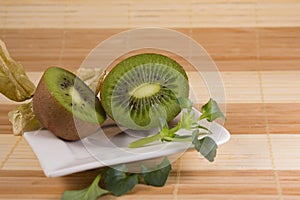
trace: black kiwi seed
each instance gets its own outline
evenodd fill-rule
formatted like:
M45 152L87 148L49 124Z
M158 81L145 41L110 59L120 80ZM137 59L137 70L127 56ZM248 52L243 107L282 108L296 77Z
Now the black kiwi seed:
M102 104L108 115L118 123L129 128L139 130L147 130L153 128L158 127L160 122L160 118L164 118L167 122L175 117L181 110L177 100L180 97L188 97L189 92L188 79L184 69L175 61L165 56L158 54L146 53L148 54L141 54L127 58L115 66L107 75L103 83L101 92Z

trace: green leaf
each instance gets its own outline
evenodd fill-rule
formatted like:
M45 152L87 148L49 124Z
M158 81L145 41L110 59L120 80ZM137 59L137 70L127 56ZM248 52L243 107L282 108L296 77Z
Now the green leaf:
M211 162L213 162L216 155L218 146L217 145L213 139L207 136L207 137L202 138L199 142L200 142L201 146L200 151L201 153L205 158Z
M65 191L62 196L61 200L95 200L99 197L105 194L109 193L110 192L99 187L99 182L101 178L101 177L100 173L94 180L92 184L88 187L84 189L80 190L77 190Z
M143 165L142 166L142 177L143 177L146 184L158 187L160 187L164 186L168 178L170 172L172 168L168 159L165 157L163 161L153 169L150 169Z
M111 168L107 169L105 176L105 180L104 181L106 189L108 190L115 195L118 196L122 195L128 192L134 188L134 187L138 182L138 178L137 174L127 174L127 168L125 165L121 165L114 168Z
M212 99L210 99L206 104L202 106L202 114L199 119L205 119L210 122L211 122L218 118L226 119L224 115L221 111L216 101Z
M208 160L208 161L213 162L216 155L217 150L218 146L217 145L213 139L207 136L199 140L198 138L199 136L199 131L194 131L192 137L192 144L194 144L195 149Z

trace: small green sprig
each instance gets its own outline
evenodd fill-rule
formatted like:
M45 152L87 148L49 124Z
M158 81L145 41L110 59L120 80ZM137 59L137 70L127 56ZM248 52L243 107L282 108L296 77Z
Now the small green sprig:
M62 196L61 200L91 200L96 199L101 196L109 193L109 191L101 188L99 187L99 183L101 178L101 174L99 174L94 180L91 185L84 189L80 190L75 190L65 191Z
M193 112L193 105L191 101L187 98L180 98L178 101L182 109L182 114L180 120L175 127L169 129L167 122L161 118L161 127L160 132L152 136L140 139L129 144L129 148L138 148L147 145L156 141L169 142L191 142L196 150L208 160L211 162L213 161L216 155L217 145L214 140L207 136L212 133L209 129L199 124L200 121L205 119L209 122L212 122L218 118L221 118L225 120L225 116L221 111L216 101L211 99L204 105L203 105L201 109L202 113L200 117L195 117L195 112ZM189 135L181 136L175 133L180 129L191 130L193 134ZM200 135L204 135L203 139L198 139Z
M141 173L129 173L127 168L125 164L119 165L112 168L107 167L103 169L100 173L94 180L91 185L84 189L80 190L75 190L65 191L62 196L60 200L95 200L101 196L108 194L112 194L116 196L120 196L127 193L133 189L136 185L140 183L149 185L157 187L161 187L165 185L171 170L171 165L168 159L165 157L163 161L152 169L144 165L141 165ZM104 185L99 186L101 179Z

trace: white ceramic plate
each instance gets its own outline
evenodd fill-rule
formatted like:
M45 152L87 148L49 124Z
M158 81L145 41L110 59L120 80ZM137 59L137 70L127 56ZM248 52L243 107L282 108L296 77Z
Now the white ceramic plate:
M127 148L128 144L138 139L135 132L124 131L110 138L105 137L99 132L79 141L71 142L64 141L56 137L49 130L38 130L40 131L26 132L24 136L33 150L37 157L46 176L50 177L54 177L66 175L73 173L96 168L115 165L123 163L127 163L156 158L167 156L183 152L192 145L187 142L183 142L179 143L175 142L168 142L164 143L158 142L144 147L132 149ZM214 132L210 136L219 145L223 144L230 139L230 134L224 127L216 123L209 124L204 122L202 125L207 126L209 125L209 129ZM107 128L111 131L117 132L121 130L118 127L111 124L106 124ZM178 134L190 134L190 131L180 130ZM200 114L198 111L194 109L197 118Z

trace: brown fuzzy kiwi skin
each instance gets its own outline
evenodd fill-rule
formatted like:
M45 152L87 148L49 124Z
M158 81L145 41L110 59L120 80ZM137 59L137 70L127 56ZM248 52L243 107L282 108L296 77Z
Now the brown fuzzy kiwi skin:
M72 113L66 110L51 94L47 87L43 76L40 81L36 89L33 99L33 110L38 120L42 123L44 127L51 131L53 134L62 139L72 141L78 140L88 136L97 130L100 126L100 125L87 122L78 118L74 117Z

